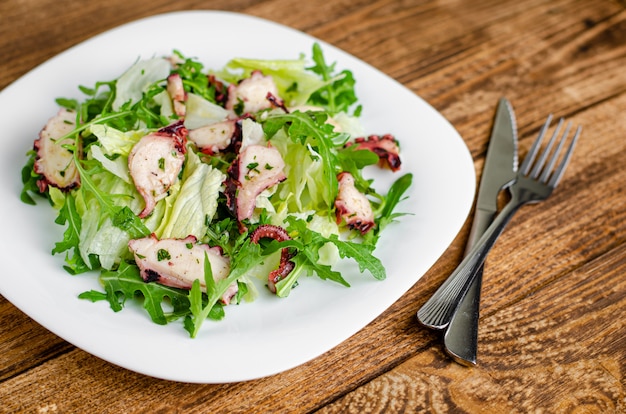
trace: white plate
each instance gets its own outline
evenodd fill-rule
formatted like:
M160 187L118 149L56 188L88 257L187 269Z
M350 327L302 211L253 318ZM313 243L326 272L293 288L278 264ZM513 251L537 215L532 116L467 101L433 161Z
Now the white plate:
M1 187L9 191L0 205L3 226L0 241L5 259L0 284L0 293L38 323L83 350L119 366L154 377L184 382L218 383L248 380L284 371L319 356L357 332L403 295L436 261L458 233L471 207L475 189L475 175L472 159L461 137L437 111L397 82L347 53L295 30L259 18L226 12L190 11L159 15L130 23L97 36L62 53L28 73L0 93L3 136ZM305 278L286 300L263 293L257 301L226 308L226 318L219 322L206 322L197 338L191 340L179 321L162 327L153 323L138 305L128 304L124 310L115 314L105 302L94 303L76 298L83 291L99 288L96 274L71 276L62 269L63 257L50 255L55 242L61 239L63 228L53 223L56 214L43 202L35 208L19 202L21 166L41 127L57 110L55 97L82 97L76 86L116 78L137 59L169 54L174 48L199 59L208 68L220 68L232 57L269 58L297 58L302 52L309 56L314 42L320 42L328 62L337 62L337 69L352 69L357 81L357 92L364 107L362 118L368 133L392 133L402 142L403 173L412 172L415 178L407 200L400 205L400 210L413 213L388 228L375 253L387 267L387 280L379 281L350 267L344 275L352 285L351 289L315 278ZM380 182L390 182L389 172L380 175Z

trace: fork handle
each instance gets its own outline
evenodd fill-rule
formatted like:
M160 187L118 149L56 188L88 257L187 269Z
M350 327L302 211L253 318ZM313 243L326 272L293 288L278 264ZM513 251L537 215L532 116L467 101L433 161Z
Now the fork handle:
M417 311L417 319L423 325L433 329L445 329L449 324L460 302L464 298L485 260L487 255L508 223L515 213L525 202L514 196L505 206L492 223L455 270L423 306Z

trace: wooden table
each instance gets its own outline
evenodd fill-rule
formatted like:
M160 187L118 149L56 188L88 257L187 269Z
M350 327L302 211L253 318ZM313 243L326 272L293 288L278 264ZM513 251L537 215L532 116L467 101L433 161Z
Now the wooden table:
M170 1L160 0L112 0L92 2L61 0L3 0L0 5L0 88L4 88L32 68L76 43L123 23L162 12L185 9L223 9L262 17L296 28L331 43L382 70L428 101L456 127L472 153L478 177L482 169L495 103L505 94L516 106L522 155L550 111L584 126L584 133L562 184L547 202L521 210L489 256L484 280L479 337L479 365L473 369L460 366L445 357L438 334L417 325L414 314L462 258L471 219L428 273L377 319L342 344L310 362L282 374L248 382L219 385L195 385L157 380L118 368L59 339L0 297L0 412L62 413L77 412L355 412L482 412L609 413L626 412L626 30L626 3L622 0L540 0L432 1L354 0L331 1L259 0Z

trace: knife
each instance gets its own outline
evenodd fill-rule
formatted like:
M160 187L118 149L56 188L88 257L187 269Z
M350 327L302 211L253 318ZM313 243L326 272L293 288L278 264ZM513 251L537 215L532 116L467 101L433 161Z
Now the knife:
M469 252L493 220L498 210L497 203L498 194L515 181L517 167L517 131L515 118L512 106L507 99L501 98L497 108L486 158L479 187L474 218L465 253ZM463 365L477 365L477 346L479 311L480 296L483 268L481 267L467 294L459 305L444 334L444 347L447 353L457 362Z

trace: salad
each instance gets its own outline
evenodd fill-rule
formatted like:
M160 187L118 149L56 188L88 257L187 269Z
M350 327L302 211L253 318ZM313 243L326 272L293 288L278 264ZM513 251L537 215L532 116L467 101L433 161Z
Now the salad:
M92 87L79 86L84 100L58 98L59 110L41 130L22 170L22 202L35 205L35 198L45 198L58 212L56 223L65 227L62 239L55 244L51 254L65 254L65 270L74 275L97 270L102 289L79 294L82 299L108 302L114 311L122 310L127 300L139 300L154 323L162 324L182 319L184 328L195 338L205 319L223 319L226 306L254 300L261 288L286 298L302 276L314 276L350 287L334 266L341 259L352 259L360 271L382 281L386 276L383 264L373 254L383 229L403 214L394 210L411 184L412 174L397 174L401 167L399 142L390 134L366 135L359 120L360 112L353 74L326 62L320 45L313 44L311 59L269 60L234 58L219 70L206 69L202 63L175 50L170 56L139 60L115 80L98 82ZM383 194L365 174L368 168L384 168L399 176Z

